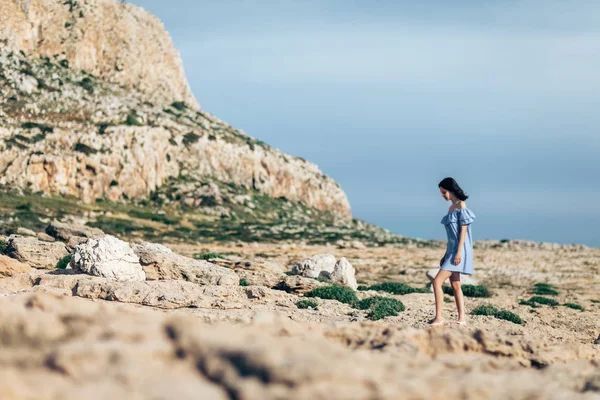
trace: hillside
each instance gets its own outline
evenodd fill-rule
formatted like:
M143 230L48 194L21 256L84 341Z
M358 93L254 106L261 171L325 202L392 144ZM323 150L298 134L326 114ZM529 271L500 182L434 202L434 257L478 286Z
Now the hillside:
M0 0L1 15L0 42L5 44L0 51L0 182L5 197L11 197L3 205L4 233L11 233L11 217L32 228L43 228L45 219L72 215L115 234L137 234L147 238L164 235L192 240L268 240L303 239L320 243L356 239L377 243L406 241L401 238L352 218L349 201L339 185L306 160L283 153L231 126L199 108L185 80L179 56L160 21L137 6L108 0L60 2ZM114 57L124 57L131 62L114 67ZM15 204L22 209L12 209L10 204Z

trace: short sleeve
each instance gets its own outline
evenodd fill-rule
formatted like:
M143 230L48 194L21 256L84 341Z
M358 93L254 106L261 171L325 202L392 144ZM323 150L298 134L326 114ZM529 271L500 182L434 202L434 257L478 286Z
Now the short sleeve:
M474 213L470 210L465 208L466 209L461 209L458 214L458 217L459 225L468 225L474 222L474 221L476 217Z

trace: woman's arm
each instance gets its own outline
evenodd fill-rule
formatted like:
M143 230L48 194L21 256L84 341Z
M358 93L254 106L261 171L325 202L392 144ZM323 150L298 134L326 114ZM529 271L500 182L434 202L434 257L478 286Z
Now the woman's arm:
M468 227L468 225L461 225L460 228L460 233L458 246L456 254L454 258L454 265L458 265L461 261L462 257L462 250L464 243Z

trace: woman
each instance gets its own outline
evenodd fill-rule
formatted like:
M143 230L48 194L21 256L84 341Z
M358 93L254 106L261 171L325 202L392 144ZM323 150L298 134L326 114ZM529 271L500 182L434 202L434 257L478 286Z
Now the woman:
M461 288L460 274L472 275L473 271L473 251L470 225L475 219L474 213L467 208L465 201L468 197L453 178L448 177L442 180L438 186L443 198L451 203L448 212L441 221L445 227L448 241L445 254L440 261L440 268L433 282L436 307L436 314L434 319L430 322L430 326L437 326L445 324L442 315L443 296L442 285L449 278L453 290L458 312L458 318L456 322L460 325L465 324L464 305L464 300Z

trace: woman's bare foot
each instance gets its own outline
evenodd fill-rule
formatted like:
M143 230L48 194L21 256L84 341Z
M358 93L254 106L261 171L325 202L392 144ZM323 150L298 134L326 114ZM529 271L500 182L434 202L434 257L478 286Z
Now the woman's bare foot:
M429 321L429 326L440 326L445 324L446 322L442 319L435 318L435 319Z

